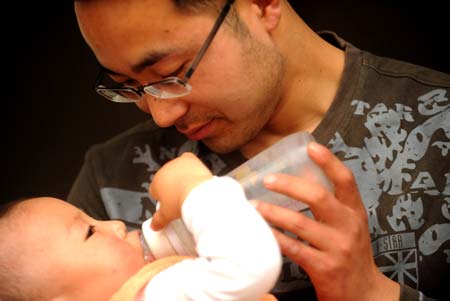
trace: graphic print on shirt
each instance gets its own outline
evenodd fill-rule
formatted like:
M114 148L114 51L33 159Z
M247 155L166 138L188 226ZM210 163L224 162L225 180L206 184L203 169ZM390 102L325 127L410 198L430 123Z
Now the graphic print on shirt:
M148 181L141 183L142 190L138 191L133 191L112 187L103 187L99 190L109 218L114 219L119 219L125 222L129 230L135 229L139 229L142 222L150 218L155 211L156 205L156 201L151 198L148 193L149 184L152 180L155 173L165 162L178 156L185 152L191 152L198 155L198 142L188 140L180 146L170 148L160 147L159 155L156 159L152 152L149 145L135 146L135 153L136 155L130 163L137 165L136 168L141 168L144 164L149 176ZM211 153L201 157L202 161L212 169L213 173L218 173L225 167L225 163L216 155Z
M351 146L346 143L338 131L335 136L328 145L335 154L340 155L345 164L353 170L369 219L369 228L375 260L381 271L395 281L417 288L419 282L421 266L429 256L437 255L445 259L443 264L450 264L450 213L450 104L446 89L434 89L417 97L417 105L412 107L399 103L388 106L383 103L371 104L362 100L354 100L350 103L354 108L354 116L361 119L369 134L364 138L362 147ZM429 152L433 152L435 162L441 162L446 168L438 165L436 169L445 171L437 172L422 162L426 155L430 156ZM434 224L427 223L427 219L433 208L438 208L437 217L433 216Z

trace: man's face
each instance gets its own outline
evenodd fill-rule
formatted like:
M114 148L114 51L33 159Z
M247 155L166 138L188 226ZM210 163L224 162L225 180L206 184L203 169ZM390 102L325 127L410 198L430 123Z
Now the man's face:
M239 7L242 23L240 33L234 32L228 24L223 24L189 82L193 88L190 94L180 98L165 100L160 100L147 95L137 103L139 108L151 114L155 122L162 127L174 126L192 140L201 140L214 151L225 153L241 147L257 135L270 119L279 101L282 72L282 59L269 34L258 20L258 16L250 0ZM177 10L170 0L122 1L98 0L77 2L76 12L81 31L101 65L114 73L110 75L115 81L134 86L143 85L160 80L168 76L182 76L194 58L211 29L217 15L207 11L196 14L183 13Z
M25 201L18 205L19 214L16 221L18 225L13 231L17 238L14 242L23 251L18 255L24 264L23 269L40 284L49 297L63 294L66 300L108 300L121 285L144 265L143 252L140 244L138 231L127 233L123 223L116 221L96 221L68 203L53 198L39 198Z

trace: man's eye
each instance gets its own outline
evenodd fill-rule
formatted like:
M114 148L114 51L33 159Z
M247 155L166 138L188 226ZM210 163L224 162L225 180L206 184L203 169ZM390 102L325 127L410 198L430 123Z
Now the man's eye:
M164 78L171 77L176 77L180 75L185 68L186 65L184 64L182 64L178 69L171 73L167 75L163 76Z
M105 85L109 87L123 86L128 87L138 87L139 85L140 84L136 81L132 79L128 79L121 77L115 77L111 75L109 75L103 80Z
M90 238L95 232L95 227L93 225L89 225L88 230L86 236L86 240Z

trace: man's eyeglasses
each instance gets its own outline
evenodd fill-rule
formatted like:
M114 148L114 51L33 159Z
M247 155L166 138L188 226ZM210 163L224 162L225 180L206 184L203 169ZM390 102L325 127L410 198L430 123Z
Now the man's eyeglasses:
M146 93L156 98L163 99L167 99L181 97L189 94L192 88L188 82L209 46L229 11L234 0L227 0L216 21L211 31L194 59L184 74L181 78L172 76L137 88L124 86L124 85L116 83L109 86L107 85L108 78L112 82L102 69L101 70L95 84L95 91L101 95L114 102L124 103L137 102Z

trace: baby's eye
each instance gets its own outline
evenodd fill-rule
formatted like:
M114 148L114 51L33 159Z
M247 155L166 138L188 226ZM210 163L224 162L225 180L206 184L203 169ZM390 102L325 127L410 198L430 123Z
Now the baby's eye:
M95 232L95 227L93 225L89 225L86 236L86 240L90 238Z

